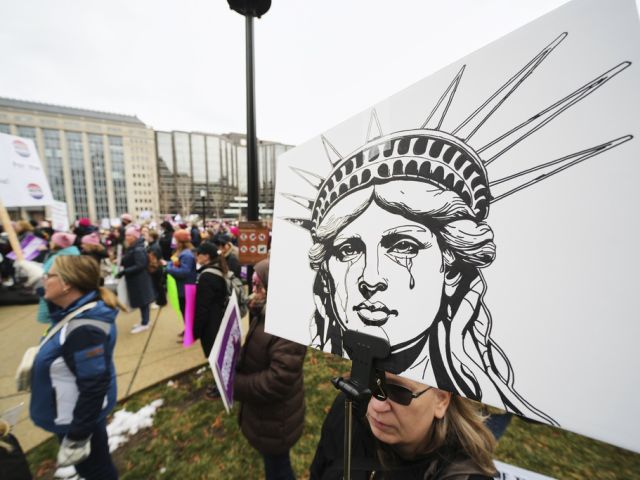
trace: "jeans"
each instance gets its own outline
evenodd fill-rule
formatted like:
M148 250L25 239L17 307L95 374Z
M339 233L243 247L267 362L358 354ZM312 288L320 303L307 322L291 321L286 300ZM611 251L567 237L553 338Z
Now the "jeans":
M150 317L150 304L145 305L140 307L141 317L141 325L145 326L149 323Z
M288 450L285 454L275 455L262 454L264 462L265 474L266 480L295 480L295 475L292 469Z
M113 463L109 452L108 439L106 428L106 421L103 420L97 424L92 433L91 442L91 451L89 457L83 461L74 466L79 476L86 480L118 480L118 474ZM60 442L63 436L58 434Z

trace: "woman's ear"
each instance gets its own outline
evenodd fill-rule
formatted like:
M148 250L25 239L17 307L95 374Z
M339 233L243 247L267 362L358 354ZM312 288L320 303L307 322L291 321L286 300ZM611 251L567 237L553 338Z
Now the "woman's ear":
M446 412L448 409L451 399L451 393L443 390L433 388L436 399L436 402L434 410L434 414L436 418L441 419L445 416Z

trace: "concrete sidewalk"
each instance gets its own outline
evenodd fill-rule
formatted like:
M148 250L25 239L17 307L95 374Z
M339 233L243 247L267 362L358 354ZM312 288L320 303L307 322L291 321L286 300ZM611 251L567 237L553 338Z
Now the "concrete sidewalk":
M129 333L132 326L139 321L139 309L129 313L121 312L117 318L118 336L115 353L115 361L118 389L118 399L123 399L129 389L129 395L177 374L202 364L206 362L199 341L186 350L177 341L177 335L182 329L182 324L175 313L168 306L158 310L151 310L152 330L134 335ZM19 421L13 431L25 450L29 450L47 438L50 434L33 425L29 417L28 408L31 394L17 394L15 384L15 372L24 352L28 347L36 345L46 326L35 321L37 305L0 307L0 414L6 410L24 402L24 407ZM150 334L151 336L146 352L142 355L145 343ZM140 360L140 367L134 379L134 372Z

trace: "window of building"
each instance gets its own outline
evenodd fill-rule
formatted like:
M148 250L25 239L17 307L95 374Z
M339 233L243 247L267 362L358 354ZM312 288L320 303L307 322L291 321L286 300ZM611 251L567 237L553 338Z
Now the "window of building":
M63 161L61 145L59 133L57 130L43 129L46 164L47 164L47 172L48 178L54 199L61 201L66 201L64 182Z
M65 134L67 145L68 154L72 185L73 196L76 214L79 217L89 217L84 161L84 155L82 134L77 132L70 132L66 131Z
M104 145L102 136L95 134L88 134L90 159L93 175L93 186L96 209L96 215L98 219L109 218L108 197L106 179L106 171L104 157Z

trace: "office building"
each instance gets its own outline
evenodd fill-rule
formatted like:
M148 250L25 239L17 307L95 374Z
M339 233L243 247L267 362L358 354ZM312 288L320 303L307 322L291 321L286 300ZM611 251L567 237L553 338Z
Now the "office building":
M236 133L216 134L197 132L171 131L156 131L156 137L160 199L159 209L162 214L174 214L178 213L184 217L190 214L202 214L204 209L207 218L223 218L230 203L237 203L237 197L247 197L247 144L245 135ZM259 203L263 203L267 212L272 208L275 184L275 168L277 156L293 147L279 143L260 140L258 144ZM242 212L232 215L236 217L242 216Z
M103 112L24 101L0 97L0 132L7 133L34 140L49 181L55 200L66 202L70 220L87 216L95 222L118 217L127 211L139 219L158 216L158 190L154 132L135 116ZM43 209L27 208L28 214L36 218L44 215Z

